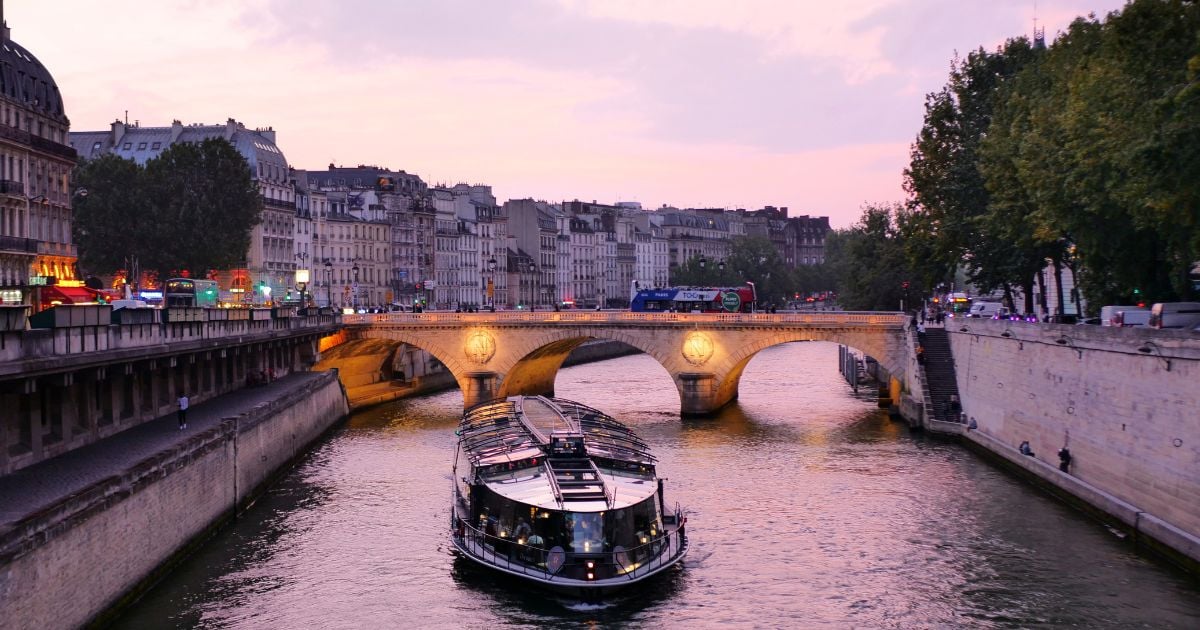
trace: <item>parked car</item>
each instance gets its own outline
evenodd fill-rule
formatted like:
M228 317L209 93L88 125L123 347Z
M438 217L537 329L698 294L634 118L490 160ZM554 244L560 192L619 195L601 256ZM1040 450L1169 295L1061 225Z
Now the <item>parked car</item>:
M1173 303L1157 303L1153 305L1147 326L1154 328L1162 329L1175 328L1182 328L1189 329L1200 323L1200 303L1194 302L1177 302Z
M1101 321L1101 325L1106 326L1121 325L1112 322L1113 318L1120 312L1145 311L1148 316L1149 309L1144 307L1133 305L1107 305L1101 307L1099 316Z
M1101 325L1102 322L1100 317L1093 317L1089 318L1085 318L1079 319L1076 322L1077 325Z

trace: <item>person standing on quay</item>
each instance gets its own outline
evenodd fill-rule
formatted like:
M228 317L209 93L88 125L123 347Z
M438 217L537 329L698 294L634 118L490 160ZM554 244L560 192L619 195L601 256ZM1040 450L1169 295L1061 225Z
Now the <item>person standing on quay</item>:
M181 430L187 428L186 413L189 406L189 400L186 393L179 397L178 402L178 407L177 416L179 428Z

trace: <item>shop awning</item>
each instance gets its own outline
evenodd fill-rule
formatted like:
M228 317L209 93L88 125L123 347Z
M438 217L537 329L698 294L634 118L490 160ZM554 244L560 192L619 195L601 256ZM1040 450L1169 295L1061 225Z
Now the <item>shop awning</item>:
M97 301L97 291L84 287L74 287L52 285L40 287L42 306L47 307L51 306L56 302L62 304L80 304L93 303Z

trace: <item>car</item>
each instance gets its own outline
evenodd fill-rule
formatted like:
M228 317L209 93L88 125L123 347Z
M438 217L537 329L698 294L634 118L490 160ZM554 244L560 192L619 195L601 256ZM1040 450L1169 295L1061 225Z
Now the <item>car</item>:
M1076 319L1076 325L1101 325L1101 317L1091 317L1089 318Z

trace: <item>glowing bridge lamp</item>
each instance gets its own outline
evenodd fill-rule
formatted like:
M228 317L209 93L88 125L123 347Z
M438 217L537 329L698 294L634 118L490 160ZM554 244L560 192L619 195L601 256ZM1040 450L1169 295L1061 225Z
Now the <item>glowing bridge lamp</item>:
M714 351L714 345L712 340L706 333L695 331L687 334L682 345L682 354L686 361L695 366L700 366L707 362L712 356Z

